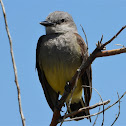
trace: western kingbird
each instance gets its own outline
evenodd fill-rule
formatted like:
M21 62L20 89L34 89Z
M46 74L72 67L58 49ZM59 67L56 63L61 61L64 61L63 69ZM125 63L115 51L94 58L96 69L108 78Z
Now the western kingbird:
M60 11L56 11L52 13L45 19L47 20L40 23L40 24L45 26L46 30L46 35L41 36L38 41L37 45L36 54L36 66L38 73L39 79L43 88L46 99L49 105L53 112L58 99L58 94L62 95L67 81L70 81L74 74L81 64L83 59L85 62L88 56L87 47L87 46L84 41L78 33L76 26L71 16L66 12ZM66 105L68 109L68 113L79 109L85 106L89 106L89 104L91 97L92 93L92 89L84 87L86 88L81 87L84 85L93 87L92 86L92 73L91 66L90 66L78 81L77 86L73 94L72 99L70 106L68 108L69 96L66 101ZM87 111L78 114L73 117L77 117L85 115L90 115L89 110L85 110ZM84 99L83 101L82 94L84 88Z

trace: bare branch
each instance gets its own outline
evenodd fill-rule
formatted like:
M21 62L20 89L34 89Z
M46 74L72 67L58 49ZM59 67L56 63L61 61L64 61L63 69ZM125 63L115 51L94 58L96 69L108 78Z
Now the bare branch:
M14 71L15 78L16 88L17 86L18 97L19 109L22 121L22 125L25 126L25 120L22 109L21 104L21 100L20 89L18 81L17 72L16 64L15 61L13 52L12 43L11 37L8 26L7 21L5 10L4 5L2 1L3 0L0 0L0 1L2 8L4 19L5 23L5 27L7 32L8 37L10 46L10 50L12 62Z
M100 41L101 44L103 39L103 34Z
M62 126L63 123L65 119L66 114L67 116L67 111L66 111L62 120L60 126Z
M112 37L109 41L105 42L101 47L101 49L106 46L106 45L110 43L123 31L126 27L126 25L124 26L118 31L116 35Z
M117 46L123 46L121 47L125 48L125 46L120 44L114 44Z
M85 36L87 47L87 51L88 49L88 42L86 34L83 27L81 26L83 25L80 25Z
M98 114L93 124L93 126L95 125L98 118ZM100 111L100 106L98 111L99 113Z
M87 58L86 62L82 62L81 66L79 68L76 72L75 74L69 82L69 85L67 85L66 84L64 92L61 98L58 102L57 106L55 106L55 111L54 109L53 117L51 123L51 125L49 126L56 126L58 123L57 119L58 120L60 116L60 111L62 107L68 96L73 88L78 77L78 76L81 77L86 70L92 63L95 59L96 57L97 59L97 54L101 52L105 47L105 46L114 40L126 27L125 25L124 27L123 27L119 30L115 36L114 36L108 41L103 44L99 42L98 44L99 44L89 57ZM84 118L87 118L91 116L89 116L84 116ZM99 56L102 57L102 55ZM67 86L67 90L66 87ZM101 40L102 42L102 39ZM124 54L124 51L123 52ZM79 117L78 118L79 120Z
M112 124L111 126L113 126L119 117L120 113L120 99L119 101L119 110L118 114L116 118ZM117 91L118 98L119 100L119 95Z
M67 115L67 112L70 107L70 106L72 99L73 94L75 89L76 89L77 85L77 82L79 78L79 75L76 80L75 84L71 92L70 97L68 103L68 107L63 118L61 123L60 126L62 126L63 123L65 118L65 115ZM68 81L67 83L69 83Z
M92 114L92 115L83 116L70 119L66 120L64 120L64 122L69 121L73 121L75 119L82 119L91 117L99 114L103 113L103 111L100 111L100 112ZM123 98L126 93L125 91L124 93L116 102L109 106L105 109L103 110L106 111L107 110L116 104ZM87 109L86 107L85 109ZM91 109L93 109L92 107ZM104 103L104 105L105 105L105 104ZM89 107L90 107L90 106L89 105ZM89 109L89 108L88 107L88 109Z
M104 51L98 52L96 55L96 57L102 57L115 55L123 53L126 53L126 48L119 48L121 49L116 49Z
M85 111L85 109L91 109L92 108L92 106L88 106L88 107L86 107L79 109L78 111L74 111L74 112L67 114L64 115L62 123L64 121L64 119L66 119L67 117L71 117L81 112ZM104 122L104 102L100 94L99 94L99 92L94 88L93 87L87 86L86 85L83 85L82 87L91 88L94 89L98 94L99 95L102 102L102 105L103 105L103 121L102 121L102 126ZM95 106L96 107L100 106L101 104L99 104L98 103L94 105L93 107ZM105 102L105 104L108 104L110 101L107 101L107 103ZM96 106L95 105L96 105ZM91 107L91 108L90 108ZM75 118L74 119L75 119Z
M103 126L104 122L104 103L102 102L104 102L99 92L94 88L90 86L85 86L85 85L82 87L86 87L94 89L98 94L100 97L101 101L103 104L103 115L102 126ZM102 38L103 38L103 37L102 36ZM101 40L102 42L102 39Z
M77 76L75 84L72 90L70 96L69 101L68 105L69 103L68 108L70 106L72 99L73 94L77 86L77 81L78 83L79 76Z
M106 104L110 103L110 100L105 101L100 103L97 103L94 105L82 108L81 107L78 111L74 111L68 114L67 114L65 118L67 118L75 115L86 110L87 109L93 109L104 104L104 105L108 105ZM88 117L90 117L89 114ZM82 119L83 117L83 116L81 117ZM77 119L79 118L77 117L76 117ZM103 112L103 111L102 110L102 112ZM84 117L85 117L86 116L84 116ZM72 119L73 119L73 118L72 117Z

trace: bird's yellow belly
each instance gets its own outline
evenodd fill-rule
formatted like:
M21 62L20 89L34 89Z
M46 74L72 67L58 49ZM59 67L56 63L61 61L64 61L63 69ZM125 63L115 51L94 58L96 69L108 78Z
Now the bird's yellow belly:
M61 96L63 94L65 85L66 85L66 82L71 80L71 79L75 73L78 67L79 66L73 66L75 65L68 66L61 63L62 64L56 64L51 68L47 69L49 68L43 67L46 68L44 71L45 74L48 82L53 89L58 93L59 92ZM77 85L77 86L74 92L72 99L73 103L75 99L76 103L78 98L78 100L81 98L82 94L82 84L81 79L79 79Z

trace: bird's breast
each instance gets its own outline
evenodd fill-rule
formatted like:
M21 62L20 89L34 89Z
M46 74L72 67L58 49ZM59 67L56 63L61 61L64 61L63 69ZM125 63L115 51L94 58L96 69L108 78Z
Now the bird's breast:
M41 59L40 63L42 68L43 69L48 82L55 91L60 93L62 95L64 91L64 87L67 81L70 81L73 76L80 65L81 63L81 51L79 46L74 35L70 37L67 35L68 36L61 35L61 36L51 39L49 39L42 44L44 45L41 45L40 59ZM78 85L80 85L76 90L76 92L81 90L81 83L79 80Z

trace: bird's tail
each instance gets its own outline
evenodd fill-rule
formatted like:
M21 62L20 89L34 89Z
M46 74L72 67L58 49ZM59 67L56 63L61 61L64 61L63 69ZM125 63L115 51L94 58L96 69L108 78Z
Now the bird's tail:
M84 102L82 98L81 98L78 103L71 103L69 108L68 109L68 113L79 110L81 108L86 107ZM75 115L69 118L72 118L84 116L90 115L89 109L86 110ZM77 121L82 119L83 118L79 119L74 119ZM91 123L91 118L89 117L90 118L86 118L90 120ZM68 107L68 106L67 105L67 107Z

